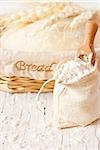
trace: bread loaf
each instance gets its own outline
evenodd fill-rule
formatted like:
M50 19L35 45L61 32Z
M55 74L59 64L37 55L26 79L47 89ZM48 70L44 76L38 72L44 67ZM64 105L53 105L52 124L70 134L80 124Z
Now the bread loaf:
M4 30L1 32L0 47L13 50L30 51L61 51L77 49L79 48L84 36L84 25L87 21L87 20L92 18L95 13L95 11L86 10L75 4L70 2L66 2L68 3L35 3L33 9L27 11L21 12L19 12L15 15L11 15L11 16L7 18L7 22L5 23L4 27L0 28Z

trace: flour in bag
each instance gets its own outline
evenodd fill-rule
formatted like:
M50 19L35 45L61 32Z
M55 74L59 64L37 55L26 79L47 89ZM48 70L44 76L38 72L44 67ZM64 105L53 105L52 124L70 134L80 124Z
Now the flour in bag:
M83 61L78 58L75 59L62 64L58 64L60 65L56 68L54 76L55 76L55 83L53 95L53 99L54 121L54 125L61 129L64 128L76 126L84 126L88 125L97 119L100 118L100 104L99 93L98 74L97 61L94 66L91 63L89 56L87 58L87 61Z
M52 80L55 80L55 84L53 94L53 105L54 111L53 116L54 116L52 121L53 121L54 126L56 126L59 128L63 128L75 126L85 126L89 124L100 117L100 101L98 97L98 75L97 62L94 66L91 64L90 57L89 55L84 61L78 58L71 60L61 64L58 64L54 72L54 74L53 78L45 82L43 86L41 88L37 96L37 99L38 109L42 111L43 106L42 105L41 100L38 99L41 92L46 84Z
M59 83L66 84L68 84L76 82L87 75L88 75L94 71L95 69L95 67L93 65L92 66L90 61L91 57L91 53L88 57L84 57L84 60L86 61L80 60L82 59L77 58L73 60L67 61L66 63L60 64L60 63L57 65L55 71L54 69L54 74L52 78L48 80L43 84L38 93L36 98L37 100L38 106L41 107L38 105L41 105L41 103L38 98L39 98L40 93L44 90L43 89L46 85L47 84L52 81L54 80L55 81Z
M82 61L81 59L77 58L76 59L68 61L67 62L60 65L56 68L55 72L54 77L56 81L61 83L64 84L68 84L73 83L79 81L79 80L87 75L88 75L94 71L95 69L95 67L89 62L91 61Z

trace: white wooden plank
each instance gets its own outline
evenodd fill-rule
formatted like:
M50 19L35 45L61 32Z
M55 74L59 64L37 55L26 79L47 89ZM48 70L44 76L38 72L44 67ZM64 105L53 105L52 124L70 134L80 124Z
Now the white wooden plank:
M91 125L84 128L81 127L71 128L63 130L59 130L51 126L44 126L44 115L39 111L37 111L36 104L36 94L7 94L9 93L0 92L0 150L100 150L100 120L95 122ZM52 94L40 94L40 99L43 105L46 109L45 111L47 120L46 125L48 125L48 121L52 122L53 109L53 105Z

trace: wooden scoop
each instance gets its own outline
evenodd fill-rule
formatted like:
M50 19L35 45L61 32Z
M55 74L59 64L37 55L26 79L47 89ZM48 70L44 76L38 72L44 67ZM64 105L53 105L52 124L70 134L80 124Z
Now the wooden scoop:
M86 27L85 31L86 29L85 34L85 44L88 44L89 46L93 46L94 44L95 37L98 29L98 26L95 20L91 20L86 23Z
M92 54L92 58L91 63L94 64L95 62L95 58L94 43L95 38L98 28L98 26L95 20L90 20L86 23L85 34L84 45L81 50L81 55L79 55L79 58L83 60L84 59L84 55L85 55L90 51L91 51L93 55Z

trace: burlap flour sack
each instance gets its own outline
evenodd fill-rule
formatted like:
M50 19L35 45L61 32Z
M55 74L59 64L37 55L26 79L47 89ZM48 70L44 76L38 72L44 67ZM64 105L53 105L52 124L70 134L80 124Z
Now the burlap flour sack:
M95 66L91 65L91 58L90 60L85 58L85 62L79 59L70 60L66 62L61 62L61 63L57 65L52 78L46 81L42 86L36 97L37 103L37 108L42 112L44 107L39 98L39 96L43 89L50 81L55 80L55 84L53 94L53 117L54 115L52 122L54 126L56 125L57 127L62 129L63 128L77 126L85 126L90 124L94 121L100 118L100 54L98 50L97 51L97 61L95 64Z
M88 74L81 79L71 84L65 84L59 83L56 81L54 89L54 95L53 99L54 105L54 119L56 124L59 128L63 128L75 126L85 126L91 123L97 119L100 118L100 95L99 84L98 79L99 81L98 75L98 71L97 67L89 74Z

